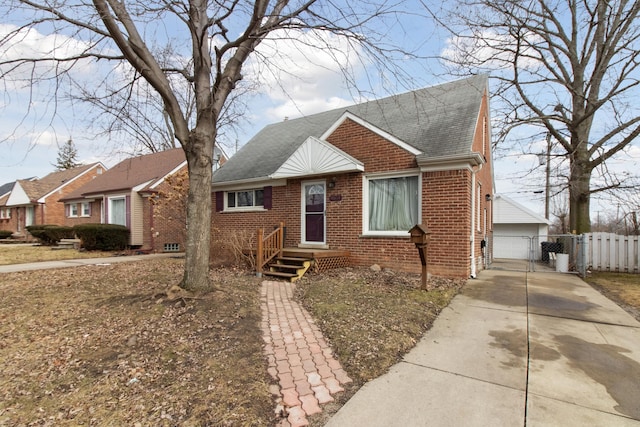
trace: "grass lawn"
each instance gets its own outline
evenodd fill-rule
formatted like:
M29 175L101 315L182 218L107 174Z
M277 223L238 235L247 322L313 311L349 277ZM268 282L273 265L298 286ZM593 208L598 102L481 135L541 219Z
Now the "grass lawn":
M114 254L110 252L90 251L80 251L73 249L52 249L52 247L35 245L9 244L0 244L0 265L4 265L26 263L55 260L78 259L111 256Z
M606 296L625 309L640 322L640 274L594 272L587 277L586 281Z
M0 425L200 426L204 425L269 426L275 423L275 396L268 390L273 381L268 374L260 324L259 280L246 270L229 268L212 269L211 277L218 291L203 295L185 295L172 299L166 290L181 279L183 259L151 259L137 262L4 274L0 275L0 399ZM419 291L420 276L386 272L374 273L366 269L340 269L321 275L311 275L299 280L295 295L313 315L354 383L339 398L310 421L317 426L364 382L381 374L415 343L461 286L462 282L434 280L435 289L429 292Z

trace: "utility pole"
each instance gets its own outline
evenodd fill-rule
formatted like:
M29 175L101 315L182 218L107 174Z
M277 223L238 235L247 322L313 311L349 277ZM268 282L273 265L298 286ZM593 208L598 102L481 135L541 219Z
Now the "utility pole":
M546 140L547 144L546 161L546 173L545 196L545 219L549 219L550 192L550 165L551 143L551 133L547 132Z
M550 158L552 145L551 142L551 133L547 131L546 138L547 146L546 153L544 152L538 154L539 162L540 165L546 164L545 196L545 219L549 219L550 192L550 170L551 172ZM540 193L540 191L536 193Z

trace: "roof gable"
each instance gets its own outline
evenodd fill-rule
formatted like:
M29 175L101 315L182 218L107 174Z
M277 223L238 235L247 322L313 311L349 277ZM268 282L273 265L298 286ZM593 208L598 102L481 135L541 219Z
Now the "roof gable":
M99 163L94 163L80 166L71 169L53 172L40 179L17 180L7 201L7 206L37 203L44 203L47 197L63 188L88 171L98 166L103 166Z
M6 202L6 206L14 206L19 205L30 204L31 202L27 193L23 188L22 184L26 181L16 181L8 198Z
M496 195L494 198L494 224L549 224L549 220L537 214L531 210L517 202L503 195Z
M269 177L275 179L306 176L329 173L360 171L364 171L364 164L331 144L327 142L311 136L290 155L289 158Z
M328 130L324 132L320 139L325 140L348 119L353 121L401 148L415 155L421 154L421 151L385 131L366 121L348 111L346 111Z

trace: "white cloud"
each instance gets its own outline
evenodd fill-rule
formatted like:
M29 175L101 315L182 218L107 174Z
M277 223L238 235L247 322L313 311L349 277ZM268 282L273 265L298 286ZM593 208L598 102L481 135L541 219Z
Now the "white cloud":
M271 121L281 120L285 117L292 117L319 112L353 103L345 82L345 74L356 78L367 64L363 57L362 50L350 40L328 32L318 31L282 31L273 32L269 38L259 45L255 56L245 67L249 79L258 83L261 92L267 95L274 106L261 112Z
M8 108L13 111L33 109L38 102L48 103L56 96L61 94L60 88L65 86L64 79L68 76L77 81L89 79L95 80L97 73L97 65L89 58L58 62L53 59L65 59L79 56L89 47L85 42L60 34L43 34L34 28L21 28L8 24L0 24L0 72L3 76L2 82L6 103L0 103L0 108Z

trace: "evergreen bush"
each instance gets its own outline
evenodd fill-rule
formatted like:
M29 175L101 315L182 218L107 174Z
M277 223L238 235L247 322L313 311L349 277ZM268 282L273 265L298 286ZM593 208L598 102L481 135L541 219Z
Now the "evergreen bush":
M27 226L26 228L32 236L39 240L41 244L49 246L57 245L60 240L66 238L74 238L73 228L64 226L45 224L35 225Z
M81 241L81 247L87 250L98 250L103 251L122 250L127 248L129 239L129 230L126 226L111 224L80 224L73 227L75 234Z

